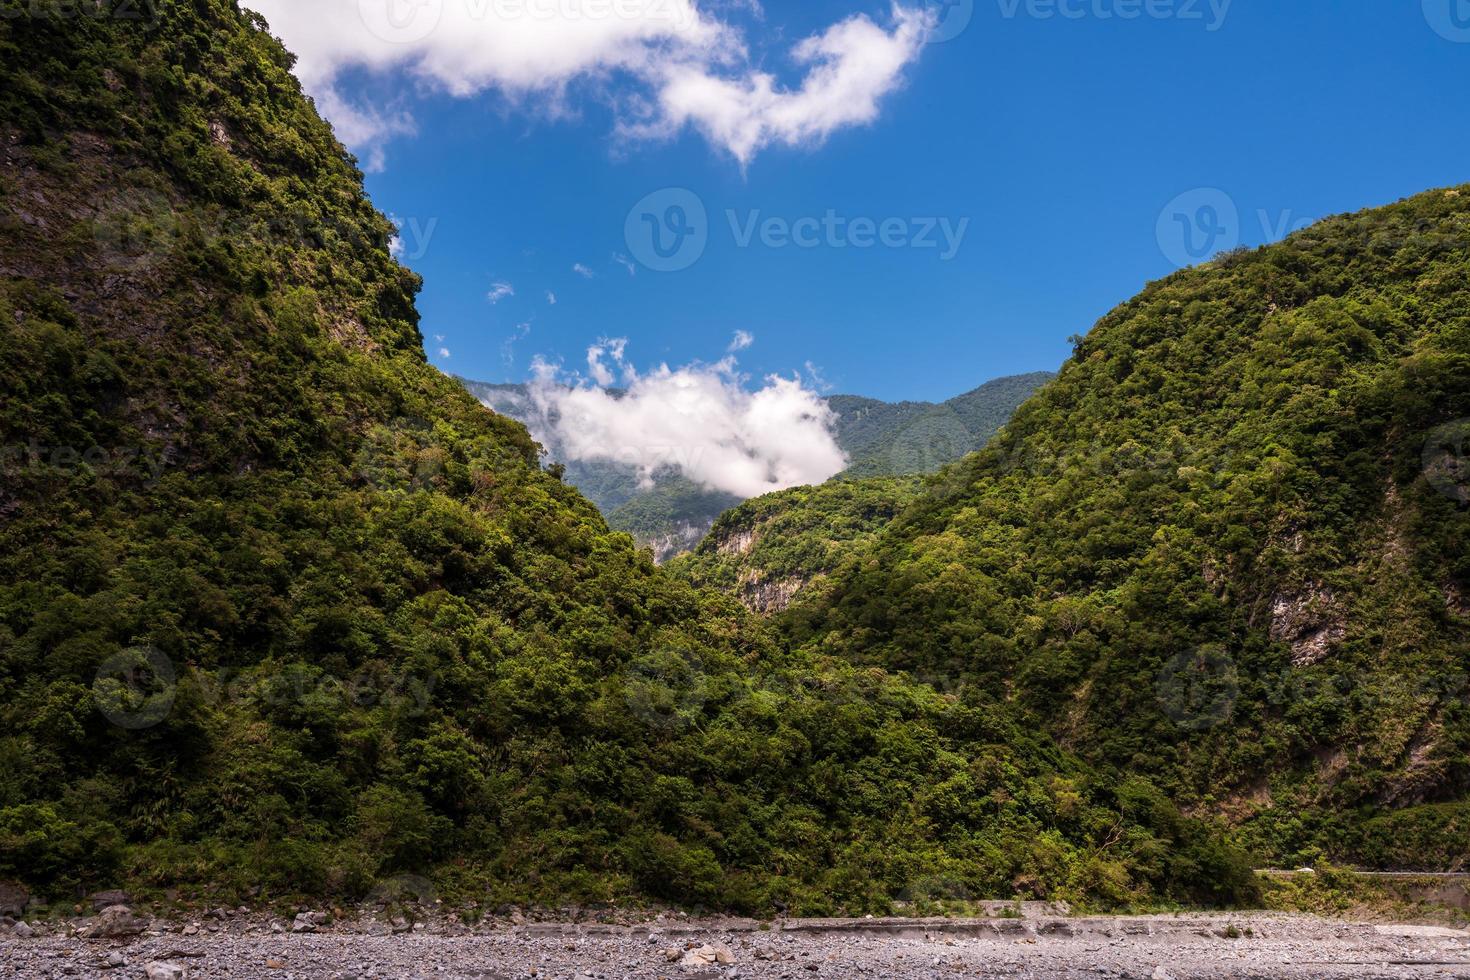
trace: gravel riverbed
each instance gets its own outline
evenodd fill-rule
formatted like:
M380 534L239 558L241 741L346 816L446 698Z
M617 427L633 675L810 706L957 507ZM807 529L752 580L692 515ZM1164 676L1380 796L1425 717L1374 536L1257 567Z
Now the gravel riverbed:
M309 924L294 934L291 925L243 917L206 923L151 923L142 933L118 938L88 938L73 928L37 929L32 936L0 935L0 975L34 978L107 977L122 980L196 980L200 978L480 978L486 980L799 980L806 978L905 980L921 978L1218 978L1347 978L1470 977L1470 932L1438 927L1358 923L1299 916L1254 914L1233 916L1057 917L962 920L796 920L763 924L739 920L659 920L640 925L532 923L398 931L387 923Z

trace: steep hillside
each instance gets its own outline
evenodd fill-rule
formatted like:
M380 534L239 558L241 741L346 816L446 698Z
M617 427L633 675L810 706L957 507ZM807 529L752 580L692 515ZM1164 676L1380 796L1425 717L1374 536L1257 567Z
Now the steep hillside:
M809 649L984 691L1104 769L1154 778L1189 810L1230 816L1270 860L1312 860L1317 854L1390 866L1449 866L1464 860L1470 786L1470 495L1464 451L1470 413L1470 187L1428 193L1386 208L1335 218L1257 252L1238 252L1157 283L1101 320L1054 382L1029 401L991 447L953 466L810 604L789 614L791 635Z
M521 426L490 412L424 361L413 302L418 281L389 257L390 224L364 198L361 175L290 76L291 57L230 0L157 0L81 17L43 9L0 18L0 357L0 447L0 876L67 902L95 887L172 888L220 905L313 893L351 900L397 874L425 875L446 895L484 902L664 900L757 912L884 909L898 896L1025 893L1117 904L1146 900L1229 901L1250 893L1240 856L1142 780L1109 782L975 691L944 694L878 669L784 649L735 603L666 577L579 494L539 467L536 447Z
M928 474L986 444L1027 397L1055 376L1044 372L996 379L943 403L912 402L892 403L846 395L826 399L838 416L834 435L851 462L845 477ZM461 379L466 388L486 405L529 426L544 443L549 457L564 464L565 479L600 507L613 528L631 533L642 545L652 548L659 563L695 548L719 516L740 503L739 498L694 484L672 469L656 475L653 486L642 486L635 467L600 461L568 461L524 385L487 383ZM798 495L777 497L793 502Z
M873 541L921 491L924 480L915 476L860 479L837 478L819 486L796 488L750 500L724 513L696 549L671 561L669 571L701 587L714 588L735 597L753 612L767 614L785 611L795 599Z
M971 391L937 404L921 402L888 403L851 396L836 396L827 400L839 416L838 439L851 461L846 477L899 476L929 473L986 445L1026 399L1056 376L1048 371L994 379Z

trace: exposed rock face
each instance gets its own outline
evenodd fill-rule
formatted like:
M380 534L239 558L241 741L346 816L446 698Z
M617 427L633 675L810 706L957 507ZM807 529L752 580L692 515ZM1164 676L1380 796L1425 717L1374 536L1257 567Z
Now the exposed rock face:
M778 613L787 609L799 591L808 584L808 579L797 577L765 580L759 571L751 570L742 575L739 596L741 602L752 611L762 614Z
M653 549L655 563L662 564L673 558L690 550L698 544L709 531L712 522L701 525L685 524L666 534L649 538L639 538L639 544Z
M1321 662L1344 637L1346 632L1332 588L1311 581L1300 593L1276 595L1272 600L1270 634L1272 640L1291 645L1293 665L1306 666Z
M728 536L721 540L718 545L718 550L721 554L732 555L748 555L753 549L759 538L758 532L753 528L746 528Z

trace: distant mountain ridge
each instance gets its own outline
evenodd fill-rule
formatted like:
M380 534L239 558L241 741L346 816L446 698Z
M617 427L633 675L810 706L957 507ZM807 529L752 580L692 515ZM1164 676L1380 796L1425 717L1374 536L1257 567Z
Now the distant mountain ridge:
M894 403L853 395L834 395L825 400L837 415L836 440L852 462L840 477L906 476L934 472L944 465L984 446L1029 396L1055 376L1049 371L998 378L942 403L904 401ZM634 467L615 462L569 460L547 431L526 385L489 383L457 378L471 394L492 410L526 424L543 443L552 461L564 465L564 478L597 505L613 528L632 534L642 545L651 547L660 563L691 549L703 539L720 515L742 503L741 497L702 486L671 468L655 475L652 488L644 485Z

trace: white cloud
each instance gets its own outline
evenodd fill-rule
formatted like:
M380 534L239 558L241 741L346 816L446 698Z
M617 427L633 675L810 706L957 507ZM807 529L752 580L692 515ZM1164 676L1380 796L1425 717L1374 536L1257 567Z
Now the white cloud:
M595 272L590 268L579 262L574 264L572 268L575 273L587 279L591 279L595 277Z
M625 379L631 381L636 380L636 373L631 366L625 363L626 338L603 338L587 349L587 362L590 375L597 385L610 386L615 383L616 377L611 367L603 359L610 357L614 366L621 370Z
M613 461L633 467L646 483L659 472L673 467L702 485L747 498L794 486L820 483L844 469L848 462L832 434L836 417L820 396L795 378L768 376L760 387L750 391L732 356L712 365L694 364L673 370L665 364L644 375L626 360L626 339L601 340L588 349L589 380L564 377L560 370L537 358L530 392L536 411L532 431L564 461ZM615 394L607 388L619 381L625 390Z
M727 353L734 353L747 349L753 345L754 341L754 336L749 332L743 329L736 331L730 343L727 348Z
M515 347L518 342L529 336L533 325L528 321L517 325L512 332L502 344L501 349L502 360L507 370L513 366L515 359Z
M547 290L546 295L548 304L553 306L557 304L557 297L554 291Z
M357 68L379 77L402 71L425 89L468 98L491 90L511 104L531 106L550 116L568 115L573 84L623 113L636 106L636 115L618 124L618 132L628 138L663 138L691 125L744 164L768 144L813 146L841 127L872 122L882 97L902 83L902 70L917 57L935 15L895 4L887 28L865 15L855 15L795 45L790 58L807 73L796 88L782 88L770 73L753 68L746 35L690 0L619 0L594 5L552 0L424 0L243 0L244 5L265 15L272 27L298 57L296 72L346 144L367 154L369 169L381 168L384 142L414 132L413 117L395 105L376 106L343 95L342 75ZM391 5L410 15L406 20L390 20L385 13ZM629 82L630 89L615 89L614 80Z
M440 347L438 351L439 357L443 359L451 359L451 352L446 348Z
M833 386L828 382L820 368L808 359L805 363L806 372L809 384L815 389L821 392L827 392L831 390Z
M625 133L635 136L671 135L691 124L713 143L728 150L743 165L769 145L816 146L842 127L869 124L878 117L880 99L901 85L903 69L916 58L934 24L932 12L895 6L892 30L885 30L866 16L857 14L796 45L792 60L808 69L798 89L782 89L770 73L755 71L733 78L695 63L674 64L667 68L658 93L659 111L652 123L622 127Z
M613 260L626 268L630 276L636 276L637 270L636 264L626 256L620 253L613 253Z
M515 296L515 290L511 284L503 282L498 282L493 284L486 297L491 304L496 304L506 298Z

